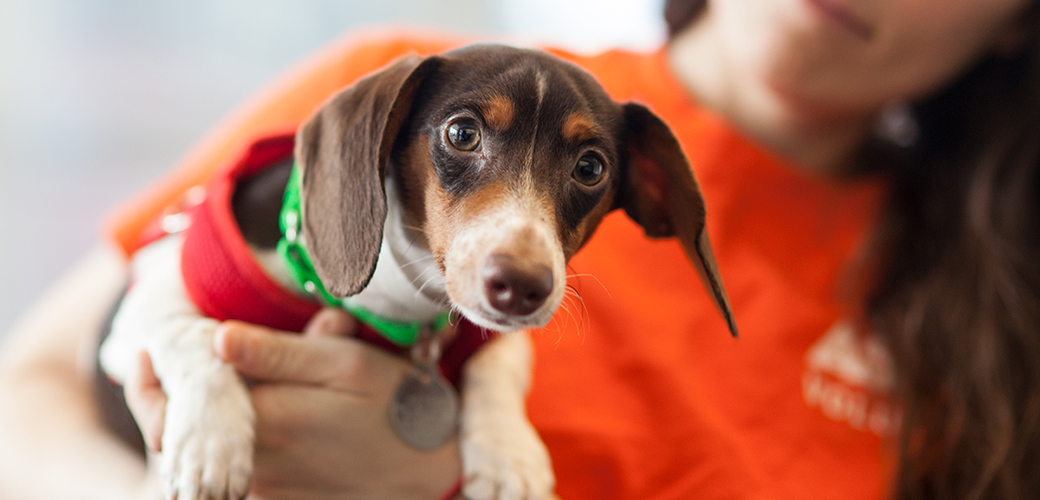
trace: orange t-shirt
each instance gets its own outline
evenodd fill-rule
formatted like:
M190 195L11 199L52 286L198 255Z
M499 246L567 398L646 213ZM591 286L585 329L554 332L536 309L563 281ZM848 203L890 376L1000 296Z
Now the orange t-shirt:
M870 376L884 356L864 345L844 319L848 309L839 294L843 270L874 221L883 189L877 182L835 183L809 177L760 149L690 99L670 71L663 52L642 54L614 51L590 57L554 52L591 72L617 101L641 101L670 125L690 160L706 200L708 230L742 338L733 340L677 242L649 240L621 211L608 216L591 242L571 261L572 283L580 292L581 302L570 302L543 331L535 332L536 366L528 413L549 448L558 480L558 494L565 499L679 499L700 498L781 499L877 499L885 496L893 462L889 442L899 414L886 400L884 376ZM311 59L217 128L158 186L127 205L110 220L108 231L129 253L144 225L188 188L201 183L251 139L265 132L299 124L334 92L401 55L437 53L460 45L456 39L383 35L349 38Z

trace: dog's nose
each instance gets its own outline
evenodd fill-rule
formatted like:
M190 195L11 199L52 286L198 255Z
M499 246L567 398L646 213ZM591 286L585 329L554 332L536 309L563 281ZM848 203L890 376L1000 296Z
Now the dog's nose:
M502 254L495 254L488 257L482 272L485 285L485 294L491 306L497 310L507 314L523 316L532 313L542 305L553 290L553 274L550 268L544 265L539 265L523 270L513 256Z

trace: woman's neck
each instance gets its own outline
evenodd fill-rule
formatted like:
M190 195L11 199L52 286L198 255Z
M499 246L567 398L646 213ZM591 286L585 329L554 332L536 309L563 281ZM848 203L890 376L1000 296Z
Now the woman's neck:
M874 113L821 113L782 95L766 83L759 75L749 74L733 63L712 24L708 19L701 19L695 27L689 28L672 39L668 48L669 64L681 83L701 104L716 112L745 134L812 173L826 175L839 175L848 170L857 151L871 129Z

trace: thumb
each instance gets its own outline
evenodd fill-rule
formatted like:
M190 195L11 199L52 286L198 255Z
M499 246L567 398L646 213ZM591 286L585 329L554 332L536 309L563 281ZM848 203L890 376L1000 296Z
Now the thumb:
M161 440L164 428L167 398L154 371L150 357L147 353L142 351L139 355L138 362L138 368L130 377L124 387L124 393L127 404L142 433L146 445L153 451L161 451Z

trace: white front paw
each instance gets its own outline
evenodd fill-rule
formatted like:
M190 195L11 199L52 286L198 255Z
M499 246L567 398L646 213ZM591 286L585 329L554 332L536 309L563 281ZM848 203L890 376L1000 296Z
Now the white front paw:
M199 391L186 391L170 395L166 411L165 429L162 438L162 453L160 469L160 480L166 500L237 500L245 497L248 492L251 475L255 427L255 415L245 385L229 367L222 366L201 384Z
M475 419L464 426L460 439L464 477L464 496L472 500L541 500L550 498L554 489L555 481L548 452L531 424L523 417L506 417L502 415L482 415L489 418Z

